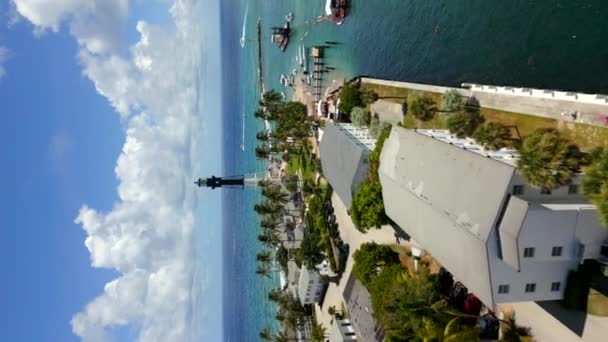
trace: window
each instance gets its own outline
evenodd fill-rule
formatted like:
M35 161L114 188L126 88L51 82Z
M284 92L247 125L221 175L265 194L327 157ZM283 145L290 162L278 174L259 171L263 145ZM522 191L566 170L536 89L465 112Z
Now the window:
M528 283L527 285L526 283L525 292L527 293L531 293L535 292L536 284L534 283Z
M552 282L551 286L551 290L552 292L559 291L560 291L560 289L561 283L559 282Z
M509 285L507 284L502 284L504 285L499 285L498 289L498 293L501 294L505 294L509 293Z
M533 247L529 247L524 249L524 258L530 258L534 257L535 252L535 248Z
M523 195L524 191L524 186L522 185L514 185L512 191L513 195Z
M560 246L557 246L552 248L552 257L558 257L562 255L562 249L564 249Z
M578 194L579 187L578 184L570 184L568 190L568 194Z
M540 193L543 195L549 195L553 192L549 189L541 188Z

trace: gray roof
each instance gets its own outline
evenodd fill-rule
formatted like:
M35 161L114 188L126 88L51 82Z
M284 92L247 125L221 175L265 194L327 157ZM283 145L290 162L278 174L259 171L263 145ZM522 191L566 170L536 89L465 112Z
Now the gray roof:
M348 310L350 322L357 336L358 340L366 342L384 341L384 332L373 316L373 312L370 294L363 284L356 279L352 271L344 290L343 296Z
M359 142L338 124L333 124L328 122L325 127L323 135L319 147L322 166L324 176L347 207L351 207L352 195L359 185L366 178L368 167L368 156L371 150L368 146Z
M387 215L427 250L458 279L466 281L465 285L485 303L493 303L490 283L488 257L486 243L495 223L515 169L510 165L401 127L394 127L383 148L379 172Z
M500 223L499 234L500 234L501 248L503 261L513 267L518 272L520 268L519 251L517 241L529 208L529 203L515 196L510 196L507 201L505 212Z

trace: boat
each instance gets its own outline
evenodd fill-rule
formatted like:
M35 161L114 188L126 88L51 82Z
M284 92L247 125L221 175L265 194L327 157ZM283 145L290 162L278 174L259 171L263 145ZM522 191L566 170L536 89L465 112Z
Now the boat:
M331 45L337 45L340 43L333 41L325 41L326 44Z
M272 27L271 42L278 46L281 51L285 51L286 48L289 42L289 38L291 34L290 31L290 23L286 22L283 27Z
M293 76L297 75L297 69L293 69L292 71L292 75L295 75Z
M303 46L300 46L298 52L298 61L301 67L305 66L304 65L304 60L302 50L303 50Z
M307 65L306 53L306 49L303 45L302 47L302 58L303 68L304 72L307 72L308 64Z
M291 86L293 82L292 81L289 77L284 74L283 73L280 77L280 84L284 86Z
M294 16L293 12L291 12L287 14L285 18L285 19L287 22L291 22L293 20Z
M326 4L325 9L326 16L338 25L340 25L344 22L348 5L348 0L326 0Z

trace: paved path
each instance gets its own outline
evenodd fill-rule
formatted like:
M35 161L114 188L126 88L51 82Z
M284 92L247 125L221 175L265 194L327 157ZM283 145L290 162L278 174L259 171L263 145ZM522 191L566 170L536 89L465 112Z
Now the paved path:
M315 304L315 309L318 321L329 331L332 317L327 312L328 308L333 306L339 311L343 300L342 294L353 266L353 253L364 243L373 241L380 244L395 244L394 230L389 226L384 226L380 229L374 229L364 234L356 229L350 217L347 213L347 209L344 204L337 195L333 192L332 200L341 238L345 243L349 244L349 255L347 260L346 267L339 284L330 283L324 300L323 307ZM407 243L403 242L400 244L404 245Z
M608 317L600 317L587 315L584 324L584 328L581 336L577 335L558 320L534 302L525 302L521 303L512 303L503 305L512 307L515 313L515 318L518 325L526 327L531 327L531 332L535 340L541 342L551 342L555 341L564 342L581 342L579 341L599 342L608 340Z
M605 126L600 115L608 115L608 104L595 104L572 101L504 94L481 91L473 91L469 89L438 86L405 82L391 81L368 78L361 78L363 83L375 84L400 88L404 88L429 92L442 93L448 90L455 90L463 96L473 96L478 100L481 107L517 113L522 113L561 121L581 123L600 126ZM578 113L576 120L569 116L562 116L561 113L577 111Z

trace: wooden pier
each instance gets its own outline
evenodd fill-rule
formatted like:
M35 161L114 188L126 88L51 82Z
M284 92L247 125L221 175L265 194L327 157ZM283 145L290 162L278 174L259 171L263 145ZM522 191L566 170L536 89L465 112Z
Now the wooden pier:
M324 47L322 46L316 46L311 49L311 56L313 60L314 67L313 76L313 93L315 97L316 102L320 101L322 96L323 81L324 65L324 57L323 59Z

